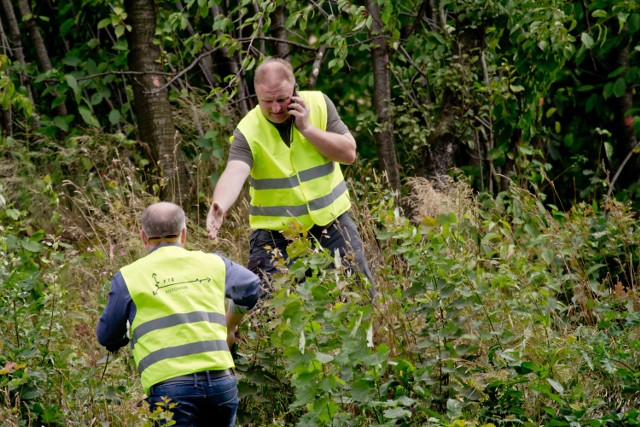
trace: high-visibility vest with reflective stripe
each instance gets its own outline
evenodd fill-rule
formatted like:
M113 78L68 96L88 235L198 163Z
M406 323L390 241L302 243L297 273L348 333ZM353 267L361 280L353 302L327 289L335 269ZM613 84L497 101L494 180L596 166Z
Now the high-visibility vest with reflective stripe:
M140 374L142 386L147 394L152 385L177 376L209 370L222 370L235 366L226 341L227 336L225 314L225 279L226 271L224 262L219 256L198 251L189 251L179 246L163 246L120 270L137 311L130 328L132 352Z
M297 222L303 229L308 229L316 225L325 226L350 208L349 194L338 162L332 161L325 157L292 125L290 147L282 140L275 126L266 119L258 105L239 123L238 128L246 138L253 155L253 164L249 180L251 200L249 210L250 226L255 229L284 230L291 222ZM310 108L310 124L322 130L326 130L327 122L327 109L323 93L315 91L303 91L298 93Z

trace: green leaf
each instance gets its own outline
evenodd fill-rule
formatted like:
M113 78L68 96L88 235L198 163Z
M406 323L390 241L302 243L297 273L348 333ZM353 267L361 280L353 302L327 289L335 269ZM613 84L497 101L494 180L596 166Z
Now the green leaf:
M581 40L583 44L587 49L591 49L594 44L594 40L593 39L588 33L584 32L581 35Z
M79 112L82 117L83 121L88 125L94 127L99 128L100 126L99 122L88 108L84 106L79 106L78 109Z
M53 124L58 128L64 132L68 132L69 130L69 125L65 119L65 118L60 116L56 116L53 120Z
M411 416L411 412L405 409L398 407L394 408L388 409L383 412L383 415L387 418L391 419L395 419L409 417Z
M608 99L613 93L613 83L611 82L609 82L605 84L603 91L603 95L605 99Z
M626 82L624 78L620 77L621 78L618 78L614 84L613 89L613 93L616 97L620 97L624 95L626 90Z
M539 372L540 368L533 362L525 362L527 361L523 362L518 366L513 367L516 372L521 375L523 375L534 372Z
M100 29L102 29L108 27L111 23L111 18L105 18L98 22L97 28Z
M116 125L121 122L122 118L121 114L119 110L113 109L109 114L109 121L112 125Z
M104 98L103 94L99 92L95 92L91 97L91 105L97 105L101 103Z
M560 394L563 394L564 392L564 387L557 381L553 379L549 378L547 378L547 382L554 388L554 390Z
M82 59L76 56L71 56L68 54L61 60L64 64L72 67L76 67L82 64Z
M24 249L30 252L37 253L41 251L43 246L39 243L35 241L29 239L26 239L22 240L21 245Z
M72 88L75 94L79 94L79 88L77 82L77 81L74 76L70 74L66 74L65 76L65 80L70 88Z
M351 384L350 388L350 392L351 396L355 401L360 402L366 403L374 399L376 392L375 388L375 384L373 381L362 379L358 379Z
M557 111L556 108L552 107L553 108L549 108L546 113L546 117L549 118Z
M613 150L614 152L613 145L608 141L607 140L604 144L605 149L605 153L608 159L611 160L613 155Z
M461 415L462 411L462 405L460 401L456 399L448 399L446 404L447 408L447 415L452 418L456 418Z
M601 9L594 11L592 14L593 17L598 18L606 18L607 16L607 14L605 10L602 10Z
M15 221L19 219L20 215L20 211L16 209L12 208L10 208L5 211L8 217Z
M333 361L334 360L333 356L323 353L319 352L317 353L316 354L316 360L323 364L327 364Z
M587 85L589 84L585 85L578 86L576 90L579 92L586 92L594 90L596 87L593 85Z
M629 17L627 27L628 25L628 30L630 34L634 34L640 30L640 13L637 13L633 14Z
M622 66L615 69L615 70L610 73L609 73L607 77L611 79L618 77L627 73L628 69L628 67L626 66Z

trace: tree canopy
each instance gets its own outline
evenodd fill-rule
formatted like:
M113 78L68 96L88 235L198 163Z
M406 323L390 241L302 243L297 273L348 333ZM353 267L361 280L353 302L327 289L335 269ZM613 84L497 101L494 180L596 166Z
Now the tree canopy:
M251 80L255 64L266 55L284 56L293 63L301 87L316 87L328 93L357 137L361 159L386 172L392 188L400 192L402 180L414 176L433 177L461 169L476 189L496 192L506 188L506 179L513 179L567 208L576 202L611 195L637 203L638 134L640 127L637 96L640 15L637 2L626 0L585 2L571 1L368 1L363 7L347 1L239 1L138 2L68 1L57 3L2 2L2 115L4 148L26 144L36 148L54 141L66 141L91 129L138 142L137 152L150 161L149 173L158 175L157 185L166 190L174 178L190 189L188 161L197 155L214 158L213 181L225 158L226 140L237 118L255 105ZM145 30L149 35L148 46L140 48L136 36ZM163 98L170 108L158 110L156 119L149 115ZM203 127L201 115L218 125Z

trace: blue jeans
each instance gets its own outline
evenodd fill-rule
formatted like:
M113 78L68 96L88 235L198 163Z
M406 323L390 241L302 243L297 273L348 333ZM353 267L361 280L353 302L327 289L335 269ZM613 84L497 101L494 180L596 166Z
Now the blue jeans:
M370 296L374 298L375 292L373 277L365 257L363 243L355 224L350 217L349 212L345 212L329 225L323 227L315 226L309 230L309 238L314 239L323 247L329 249L333 254L338 249L342 256L352 254L355 262L355 269L366 277L371 284ZM264 279L263 284L270 288L270 278L278 270L272 263L272 250L277 249L286 258L287 254L286 249L291 241L286 239L280 232L271 230L257 229L252 232L250 239L250 251L248 263L248 269ZM263 290L263 297L272 291L272 289ZM350 265L352 271L354 266Z
M168 397L171 403L178 403L172 410L175 427L192 426L227 426L231 427L235 425L236 415L239 402L236 377L232 374L221 378L198 380L195 376L193 380L167 381L151 387L147 400L150 406L150 411L154 410L157 402L162 402L162 397Z

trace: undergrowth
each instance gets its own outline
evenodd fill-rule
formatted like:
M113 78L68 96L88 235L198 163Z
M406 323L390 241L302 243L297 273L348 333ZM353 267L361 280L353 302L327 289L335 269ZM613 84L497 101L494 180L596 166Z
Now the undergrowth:
M609 199L561 212L538 197L515 186L499 195L473 194L463 180L411 180L404 210L374 174L351 182L355 217L376 277L374 302L370 301L368 284L320 248L312 246L276 279L273 295L259 304L242 325L236 363L241 399L237 425L248 426L403 426L543 425L556 426L638 425L640 398L640 298L638 292L638 219L627 206ZM45 170L1 165L13 175L0 186L0 320L3 326L0 342L0 419L6 426L56 425L151 425L151 420L170 417L166 411L145 416L144 396L128 348L109 355L95 341L95 326L106 300L110 278L121 267L144 255L138 236L140 211L157 197L142 182L143 162L129 150L131 143L106 136L88 136L68 143L84 147L93 155L80 158L60 147L50 153L59 160ZM208 241L203 224L206 203L198 199L185 209L189 218L188 248L217 251L244 264L247 248L246 200L239 203L230 214L218 240ZM25 152L13 154L36 164L39 160ZM99 147L111 144L121 148L115 154ZM203 182L202 194L211 191Z

